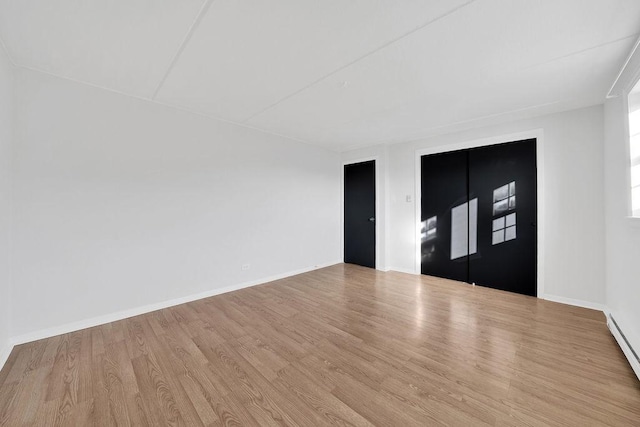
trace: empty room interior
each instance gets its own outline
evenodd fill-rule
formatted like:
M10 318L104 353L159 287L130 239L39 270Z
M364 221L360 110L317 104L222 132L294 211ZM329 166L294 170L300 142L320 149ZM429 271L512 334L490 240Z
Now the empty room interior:
M636 0L272 0L116 0L112 1L0 0L0 426L126 425L457 426L640 426L640 3Z

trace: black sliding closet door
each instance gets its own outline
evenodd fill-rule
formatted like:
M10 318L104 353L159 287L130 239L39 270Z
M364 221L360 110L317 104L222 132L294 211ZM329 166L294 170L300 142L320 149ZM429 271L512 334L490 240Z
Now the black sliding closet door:
M468 153L464 151L457 151L421 157L421 182L422 186L421 215L421 273L444 278L461 281L468 281L468 267L466 257L455 257L460 245L459 239L454 238L462 231L466 237L467 230L463 223L460 231L459 221L455 220L451 212L459 212L468 201L467 174L467 161ZM464 217L468 216L465 210ZM452 249L455 254L452 258ZM468 244L463 242L463 247Z
M537 236L536 139L527 140L432 155L421 157L421 182L422 188L421 213L421 273L534 296L536 295L537 271Z
M536 296L537 256L537 192L536 169L536 139L527 140L478 148L469 150L469 197L478 197L478 253L469 258L469 282L498 289L529 295Z

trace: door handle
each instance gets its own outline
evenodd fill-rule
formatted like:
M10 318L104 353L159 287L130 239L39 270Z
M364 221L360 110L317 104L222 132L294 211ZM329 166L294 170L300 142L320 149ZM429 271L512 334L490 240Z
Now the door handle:
M375 217L372 217L368 218L368 221L371 222L375 222Z

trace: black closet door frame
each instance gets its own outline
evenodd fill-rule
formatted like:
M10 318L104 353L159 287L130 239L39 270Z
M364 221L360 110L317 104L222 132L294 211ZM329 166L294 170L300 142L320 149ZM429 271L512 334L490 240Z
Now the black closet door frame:
M414 232L415 244L415 274L421 274L421 197L422 193L421 182L421 156L488 146L529 139L536 139L536 155L537 169L536 173L537 191L537 246L536 250L537 256L537 298L545 299L546 295L544 289L544 253L545 245L544 232L545 228L544 205L545 196L544 177L544 160L543 156L544 138L543 128L528 131L473 140L454 142L450 144L420 149L415 151L415 193L414 197L415 213L415 228Z
M381 235L384 231L384 219L381 214L381 201L380 197L381 185L380 167L379 156L373 156L363 157L341 162L341 166L340 209L341 226L340 230L341 236L341 258L344 263L344 228L345 224L344 211L344 191L345 179L344 172L345 166L355 164L372 161L374 162L375 174L375 268L378 270L384 270L384 266L381 258L385 248L381 247Z

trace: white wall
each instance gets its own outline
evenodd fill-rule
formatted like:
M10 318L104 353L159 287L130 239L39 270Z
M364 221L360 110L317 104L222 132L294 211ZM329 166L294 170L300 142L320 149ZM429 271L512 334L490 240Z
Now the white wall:
M14 165L15 239L15 283L13 321L15 336L22 336L95 317L308 268L340 261L340 155L290 140L31 71L16 71L17 111ZM250 271L240 271L243 263L251 263Z
M11 334L10 326L11 298L10 288L11 284L11 216L12 212L11 193L11 147L13 135L12 125L13 93L13 67L2 46L0 46L0 368L9 352L9 338Z
M605 303L604 224L603 151L603 106L596 106L588 108L445 135L424 140L376 148L381 155L387 150L388 190L388 265L393 270L415 272L416 258L415 233L416 228L415 199L415 162L416 150L454 144L539 129L543 131L543 166L545 186L543 190L544 224L544 277L545 295L539 295L552 299L598 307ZM370 148L343 153L343 159L375 154L375 150ZM406 195L412 195L412 202L406 202Z
M606 243L607 266L606 283L606 299L607 307L636 352L640 347L640 219L629 217L629 146L626 128L626 104L623 97L607 100L605 107L605 145L604 149L605 167Z

